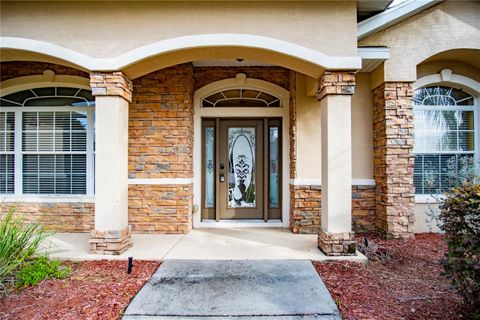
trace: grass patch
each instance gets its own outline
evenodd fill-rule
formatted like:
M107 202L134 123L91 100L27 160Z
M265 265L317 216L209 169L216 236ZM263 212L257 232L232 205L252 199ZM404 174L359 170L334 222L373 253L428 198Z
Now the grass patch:
M60 260L50 260L48 257L44 256L32 260L27 263L16 275L17 282L16 283L17 288L29 286L36 285L42 280L47 279L63 279L67 277L71 274L71 268L62 266Z

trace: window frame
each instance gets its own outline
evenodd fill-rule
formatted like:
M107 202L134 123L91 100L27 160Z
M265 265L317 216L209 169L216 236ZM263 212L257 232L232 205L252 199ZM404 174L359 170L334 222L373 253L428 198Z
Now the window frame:
M473 155L475 161L478 161L480 148L479 140L480 136L478 112L479 107L478 102L478 97L473 93L469 92L469 90L465 90L466 93L472 96L473 100L473 105L423 105L415 104L413 97L412 100L412 106L413 112L420 110L451 111L473 111L473 122L474 126L473 130L474 140L474 151L460 151L456 150L454 151L442 150L431 152L417 152L413 151L413 155L440 155L445 154L464 155L468 154ZM429 193L423 193L419 194L415 193L415 203L432 203L437 202L437 199L440 199L444 196L441 194L434 194L435 198L433 198ZM414 89L414 97L416 91L431 87L447 87L456 90L463 90L451 84L433 83L423 85L420 87ZM415 119L414 122L414 131L416 130L415 125Z
M84 106L80 107L74 106L35 106L27 107L23 106L13 107L14 106L5 107L1 106L1 112L14 112L15 121L14 130L14 159L15 163L14 170L14 183L15 185L13 194L0 194L1 198L8 201L16 201L37 202L43 200L57 202L91 202L94 195L94 118L95 106ZM86 151L77 152L75 151L65 152L43 151L34 153L37 154L86 154L86 194L31 194L23 193L23 154L32 154L32 152L24 152L22 149L22 136L23 112L87 112Z
M7 130L8 117L8 113L12 113L12 112L0 110L3 113L5 113L4 120L5 121L3 130L0 130L0 135L4 135L3 142L4 146L0 146L0 155L2 156L6 156L5 159L6 166L9 161L8 160L8 156L13 156L13 161L15 164L15 130ZM12 133L14 141L13 150L7 150L8 140L7 135L8 137L8 133ZM5 170L5 189L7 192L8 186L8 170ZM15 115L13 112L13 120L15 124ZM15 180L15 174L13 171L14 178ZM10 193L6 193L4 194L8 194Z
M222 88L212 91L207 94L203 95L200 99L200 108L211 108L213 109L238 107L247 108L270 108L274 109L279 108L283 108L283 99L278 95L266 90L262 89L244 86L237 86L231 87ZM242 107L239 103L238 105L234 104L229 106L217 106L217 104L221 102L228 101L243 100L241 99L249 101L257 101L261 102L265 104L264 106L253 106ZM249 97L243 97L243 91L257 91L258 93L255 98ZM225 92L231 91L234 90L239 90L240 96L230 97L226 96ZM276 98L270 102L259 97L263 94ZM211 97L218 94L224 97L213 102L207 99ZM278 102L278 106L273 106L273 104ZM208 103L209 105L205 105L204 101Z

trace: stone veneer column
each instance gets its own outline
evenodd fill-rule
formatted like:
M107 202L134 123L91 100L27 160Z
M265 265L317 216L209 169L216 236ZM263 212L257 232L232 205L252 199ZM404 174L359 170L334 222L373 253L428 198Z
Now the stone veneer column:
M91 230L90 241L90 248L92 253L118 255L124 252L132 245L131 238L131 231L128 225L128 110L132 95L132 83L123 73L119 72L111 73L91 73L90 80L93 94L96 98L96 150L95 173L95 230Z
M352 229L352 164L351 131L351 96L354 92L355 84L355 73L348 71L325 71L318 84L317 99L320 103L321 113L322 178L321 223L318 238L318 246L327 256L356 255L356 243Z
M373 90L374 98L373 127L374 145L374 176L376 183L376 228L390 238L413 238L414 208L414 196L413 173L414 168L413 145L413 120L412 99L413 91L411 82L386 82Z

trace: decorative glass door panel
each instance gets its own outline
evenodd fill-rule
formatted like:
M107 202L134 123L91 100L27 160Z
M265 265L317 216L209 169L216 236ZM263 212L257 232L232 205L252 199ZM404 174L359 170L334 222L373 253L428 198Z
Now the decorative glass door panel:
M270 127L269 130L269 192L269 208L279 208L279 147L278 143L279 133L279 127Z
M255 155L255 127L229 127L228 132L228 208L256 208L256 187L255 174L256 170Z
M215 131L214 127L206 127L205 130L205 193L205 208L215 208L215 169L214 165L215 151Z
M220 219L263 219L263 204L264 199L263 188L264 184L263 177L263 120L220 120L219 172L219 213Z

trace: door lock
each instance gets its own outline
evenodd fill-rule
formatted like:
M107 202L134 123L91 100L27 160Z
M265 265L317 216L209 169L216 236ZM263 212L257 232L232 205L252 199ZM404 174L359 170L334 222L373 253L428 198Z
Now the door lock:
M225 182L225 178L224 174L220 174L220 178L219 176L220 180L220 182Z

